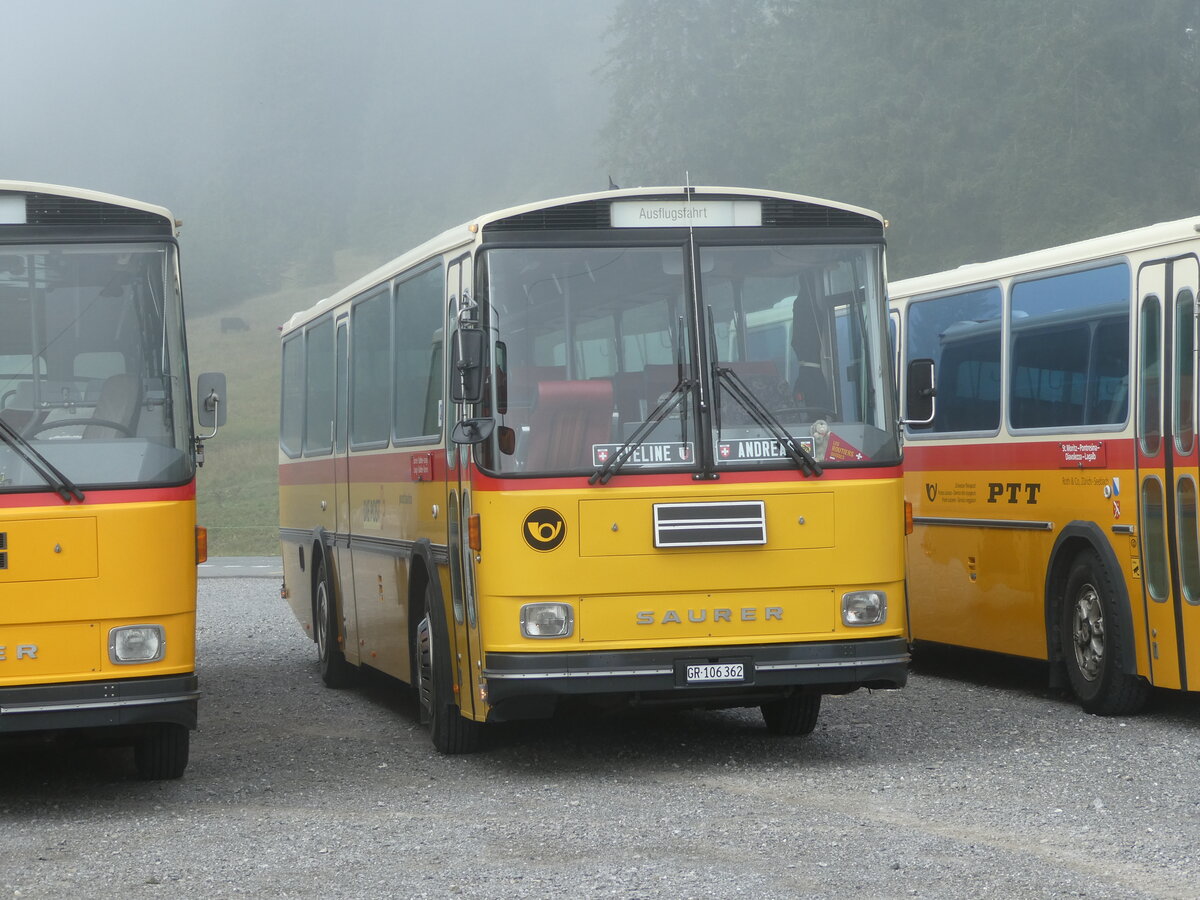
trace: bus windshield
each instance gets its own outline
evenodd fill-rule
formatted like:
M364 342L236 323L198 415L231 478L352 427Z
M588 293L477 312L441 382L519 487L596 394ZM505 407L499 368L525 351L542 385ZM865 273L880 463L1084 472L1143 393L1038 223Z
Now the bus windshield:
M11 245L0 247L0 394L0 418L8 428L0 431L0 491L45 490L44 462L81 487L183 483L193 474L182 313L176 254L173 244Z
M823 465L894 464L899 457L887 370L889 362L882 306L881 248L877 245L724 245L708 237L685 246L613 246L486 249L478 266L477 285L484 317L496 341L489 414L500 426L484 465L506 474L536 474L593 471L619 452L623 471L713 468L795 468L797 455L782 444L790 439Z

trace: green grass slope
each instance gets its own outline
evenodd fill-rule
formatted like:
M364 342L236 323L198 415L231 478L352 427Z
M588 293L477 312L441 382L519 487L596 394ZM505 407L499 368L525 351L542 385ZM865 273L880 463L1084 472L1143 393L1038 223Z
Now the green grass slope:
M280 336L278 327L296 311L306 308L334 291L334 287L287 290L187 320L193 388L200 372L224 372L227 379L228 421L215 438L205 442L205 463L198 476L198 523L207 527L210 556L275 555L279 553L277 472ZM222 318L241 318L249 329L221 333Z

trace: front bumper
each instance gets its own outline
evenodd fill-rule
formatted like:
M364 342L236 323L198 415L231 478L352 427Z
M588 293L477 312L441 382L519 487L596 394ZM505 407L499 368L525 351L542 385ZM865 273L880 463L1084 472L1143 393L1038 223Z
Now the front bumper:
M799 689L813 693L843 693L862 687L887 689L904 687L908 679L909 651L904 637L864 640L692 648L542 653L487 653L484 671L489 702L500 718L505 718L503 706L535 698L549 699L570 696L634 695L669 702L706 704L707 697L724 705L735 705L739 695L747 698L748 705L763 697ZM682 672L688 664L742 661L746 667L746 680L737 683L687 684Z
M151 723L175 723L194 729L197 722L198 680L195 674L0 688L0 734L36 731L135 725Z

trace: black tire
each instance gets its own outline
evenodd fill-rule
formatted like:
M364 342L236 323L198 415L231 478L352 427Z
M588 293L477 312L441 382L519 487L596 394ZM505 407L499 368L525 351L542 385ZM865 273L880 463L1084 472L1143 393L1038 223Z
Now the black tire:
M327 565L322 557L318 563L314 584L314 635L317 645L321 678L326 686L336 689L350 687L357 681L357 671L347 660L339 644L341 633L337 607L336 594L329 580Z
M762 704L761 711L767 730L772 734L788 736L808 735L814 730L819 714L822 698L821 694L794 694L786 698Z
M186 769L189 757L189 729L185 726L172 723L158 723L147 726L134 745L134 759L138 777L143 780L163 780L180 778Z
M423 616L417 625L415 638L416 680L416 691L421 710L422 721L428 722L432 742L435 748L443 754L454 755L474 752L480 745L481 725L463 717L458 706L453 700L453 675L450 663L449 644L444 612L440 605L440 599L432 585L426 585Z
M1133 661L1123 659L1122 619L1116 609L1116 599L1120 594L1111 573L1093 549L1082 551L1075 559L1068 574L1059 621L1062 654L1072 690L1084 710L1090 713L1108 716L1133 714L1144 706L1150 695L1150 686L1144 679L1129 673Z

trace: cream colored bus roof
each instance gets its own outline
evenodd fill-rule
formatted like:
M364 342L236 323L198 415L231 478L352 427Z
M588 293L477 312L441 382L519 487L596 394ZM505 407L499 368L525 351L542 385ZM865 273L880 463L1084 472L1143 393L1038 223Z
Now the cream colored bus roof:
M920 294L936 293L1027 273L1067 267L1094 260L1116 257L1149 249L1200 238L1200 218L1187 218L1153 225L986 262L967 264L954 269L892 282L888 287L891 299L898 299Z
M684 196L689 189L679 186L608 190L544 200L492 212L449 229L367 274L306 310L294 314L281 329L286 333L347 300L425 260L467 245L476 240L479 232L489 223L537 210L602 199L616 199L649 196L668 197L672 195ZM773 198L809 203L860 214L883 222L882 216L872 210L803 195L756 189L729 187L695 186L690 189L694 194Z

